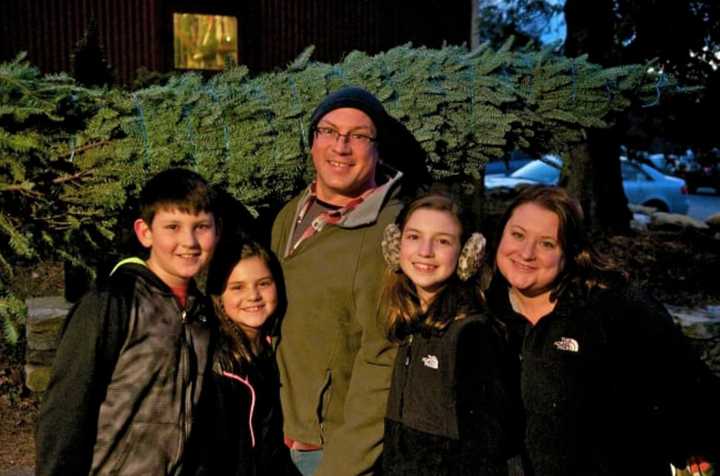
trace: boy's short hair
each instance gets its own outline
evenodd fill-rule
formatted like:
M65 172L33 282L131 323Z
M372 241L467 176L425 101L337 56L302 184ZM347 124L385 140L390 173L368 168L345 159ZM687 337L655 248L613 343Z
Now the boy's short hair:
M190 170L181 168L170 168L159 173L150 179L140 192L140 218L150 227L155 215L160 209L176 209L182 212L196 214L203 212L212 213L217 220L218 216L217 209L217 193L202 176Z

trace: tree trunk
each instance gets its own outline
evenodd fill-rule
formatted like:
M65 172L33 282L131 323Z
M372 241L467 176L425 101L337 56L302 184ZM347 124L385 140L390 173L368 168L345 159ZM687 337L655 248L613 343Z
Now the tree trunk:
M593 192L592 175L593 165L590 154L590 149L587 143L580 143L570 150L569 157L565 158L567 163L566 174L561 183L567 190L570 194L579 200L586 215L586 226L591 227L595 222L594 217L592 212L595 208L595 197Z
M593 166L592 185L595 199L592 214L594 219L592 228L621 233L629 231L632 214L628 208L628 203L623 186L620 159L620 147L617 128L590 131L589 142Z
M626 197L623 190L619 156L619 144L617 131L613 130L589 130L587 143L578 144L571 150L568 183L568 190L581 201L586 214L588 225L597 230L618 231L627 231L632 214L628 210ZM589 60L607 67L616 63L616 50L614 38L613 0L567 0L564 8L567 27L567 38L565 44L565 54L571 58L587 53Z
M470 49L471 51L475 49L479 46L479 41L478 20L479 22L478 13L478 0L471 0L470 4L471 4L470 20L471 22L470 33L471 31L470 40Z

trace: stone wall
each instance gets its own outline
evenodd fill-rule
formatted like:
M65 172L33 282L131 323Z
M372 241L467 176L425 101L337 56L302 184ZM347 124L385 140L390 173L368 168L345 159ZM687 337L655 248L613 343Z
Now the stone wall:
M668 309L673 316L675 320L680 326L684 334L689 338L691 343L701 357L711 369L715 375L720 376L720 305L689 309L677 306L667 305Z
M47 387L52 363L59 341L59 337L66 317L72 305L65 300L63 296L32 298L27 300L28 314L26 329L27 340L25 373L26 377L26 386L34 392L43 392Z

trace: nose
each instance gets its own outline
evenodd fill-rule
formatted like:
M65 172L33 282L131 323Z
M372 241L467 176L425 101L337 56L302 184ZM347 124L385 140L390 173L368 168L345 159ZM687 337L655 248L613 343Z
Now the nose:
M338 134L338 136L334 143L333 148L337 153L348 153L351 149L350 142L350 138L349 134Z
M535 256L535 242L531 240L523 240L520 251L521 257L526 260L532 260Z
M430 257L434 255L433 247L433 243L431 239L426 239L421 241L418 251L420 256L426 257Z
M248 297L249 301L258 301L261 299L261 295L257 286L252 286L250 289L250 293Z
M181 239L180 243L184 246L191 248L198 246L199 241L196 235L195 230L191 229L184 231L181 235Z

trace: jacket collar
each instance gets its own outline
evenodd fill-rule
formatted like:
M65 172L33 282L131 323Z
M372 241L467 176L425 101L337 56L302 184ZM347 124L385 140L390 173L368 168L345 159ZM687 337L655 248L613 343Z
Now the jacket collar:
M378 175L384 178L384 183L379 186L358 205L346 215L342 222L337 224L338 227L351 229L370 224L376 221L387 199L396 190L403 175L400 171L396 170L386 164L378 163ZM295 212L297 217L311 194L311 186L308 186L302 194Z
M507 283L497 271L486 293L488 304L501 320L508 322L515 322L520 320L528 322L525 317L513 310L509 297ZM588 301L576 297L574 293L566 292L560 296L554 309L547 315L540 319L535 325L539 325L542 321L548 319L553 320L570 318L577 309L584 307L588 305Z
M143 259L136 257L122 259L113 269L110 274L111 277L120 277L124 275L136 276L147 282L159 291L168 296L174 296L172 291L169 286L147 267ZM196 300L201 296L194 280L191 280L188 284L186 310L192 310Z

